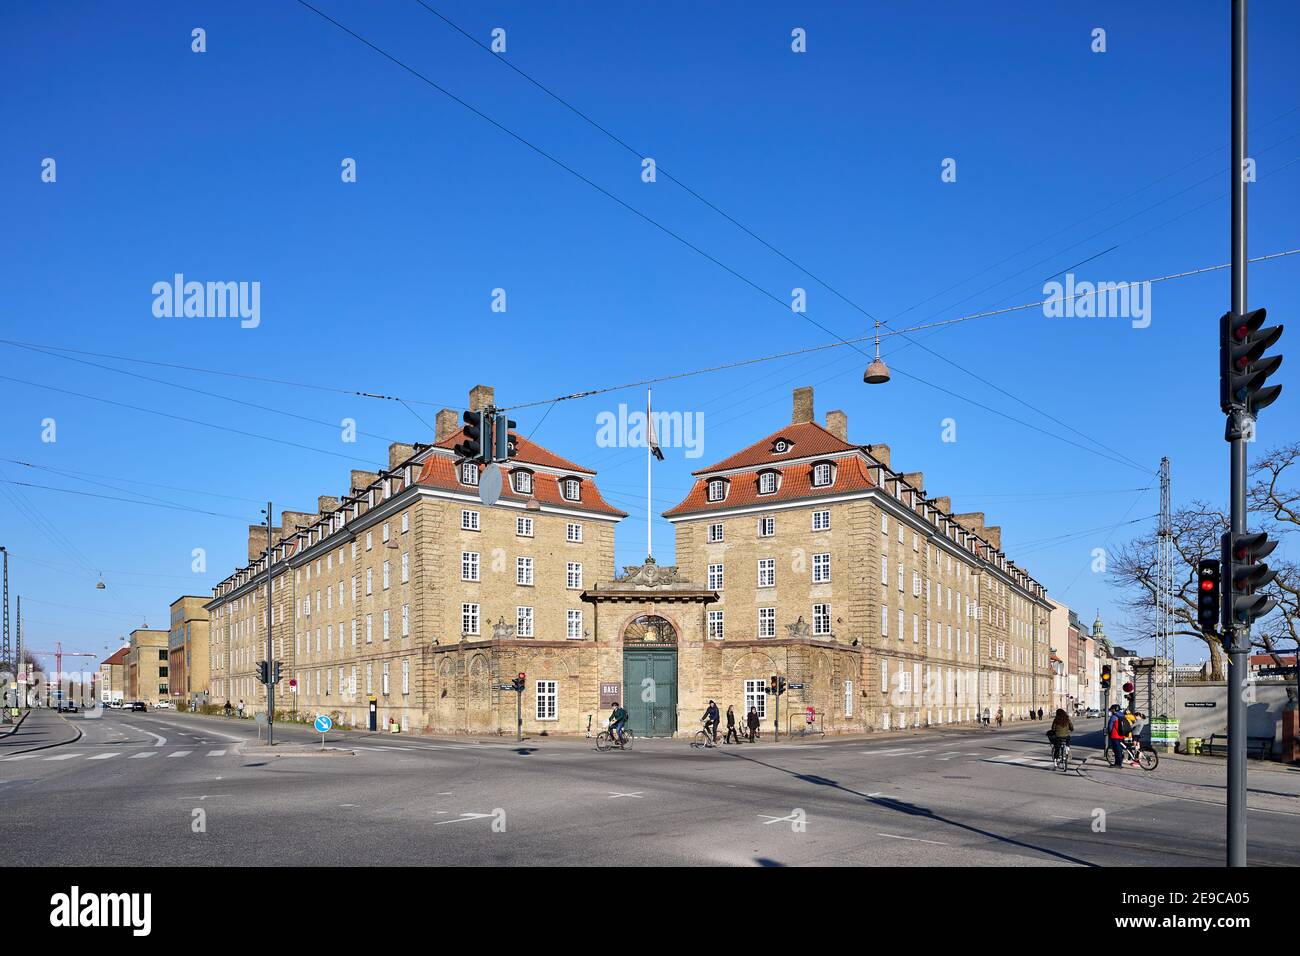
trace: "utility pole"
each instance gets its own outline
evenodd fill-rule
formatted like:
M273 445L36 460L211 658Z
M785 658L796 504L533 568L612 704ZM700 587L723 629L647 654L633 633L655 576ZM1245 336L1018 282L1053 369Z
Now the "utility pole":
M1247 284L1246 185L1243 173L1246 155L1247 115L1246 107L1247 79L1247 0L1232 0L1231 107L1231 310L1235 315L1245 316L1247 308ZM1238 626L1232 614L1232 592L1229 588L1224 619L1224 635L1229 656L1228 696L1227 823L1227 866L1234 867L1246 866L1246 717L1244 695L1249 643L1249 625ZM1235 534L1246 533L1246 441L1241 429L1230 428L1230 531Z
M268 501L266 510L267 522L266 601L267 629L266 642L267 680L266 684L268 704L267 723L267 746L273 746L275 684L276 680L273 652L273 605L272 600L273 522L272 502Z
M978 599L976 605L976 639L977 659L976 682L977 712L977 723L983 725L982 684L982 629L981 622L982 608ZM972 575L975 581L976 593L977 598L982 599L982 592L980 588L981 580L981 569L977 568Z
M17 695L19 663L14 656L10 638L8 565L8 553L6 547L0 546L0 551L3 555L3 632L0 638L0 662L11 664L14 677L15 695ZM8 707L9 689L6 685L0 693L0 710L4 711L0 722L11 723L10 713ZM15 697L15 706L19 706L19 701Z

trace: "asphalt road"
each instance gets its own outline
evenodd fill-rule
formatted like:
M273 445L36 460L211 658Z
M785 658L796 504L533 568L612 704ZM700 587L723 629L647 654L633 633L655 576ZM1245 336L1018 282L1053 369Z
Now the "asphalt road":
M694 750L681 740L638 741L632 752L597 753L588 740L533 739L525 742L332 733L325 755L310 728L280 725L274 755L258 740L255 722L160 712L65 717L35 711L18 734L0 740L0 830L23 838L6 840L20 865L456 865L928 865L1219 866L1224 860L1223 764L1166 759L1154 773L1110 769L1101 762L1099 721L1081 722L1074 755L1090 757L1081 774L1053 772L1041 723L995 730L959 730ZM1300 772L1270 770L1250 773L1249 857L1253 865L1300 865Z

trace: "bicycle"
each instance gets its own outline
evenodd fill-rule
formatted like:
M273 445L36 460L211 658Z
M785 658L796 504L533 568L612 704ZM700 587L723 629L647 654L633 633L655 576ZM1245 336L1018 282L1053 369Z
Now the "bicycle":
M596 749L601 752L606 752L616 748L622 750L631 750L635 734L628 728L624 727L622 731L622 740L615 738L608 729L599 732L596 737Z
M691 740L691 748L708 748L719 747L722 745L716 741L706 724L706 727L697 732Z
M1124 740L1124 748L1126 760L1130 766L1136 766L1146 771L1153 771L1158 765L1158 756L1153 750L1141 749L1136 739L1131 738ZM1106 761L1108 766L1115 767L1115 757L1113 748L1107 745L1106 752Z
M1068 739L1061 738L1054 754L1053 763L1054 769L1058 769L1065 774L1069 772L1070 749Z

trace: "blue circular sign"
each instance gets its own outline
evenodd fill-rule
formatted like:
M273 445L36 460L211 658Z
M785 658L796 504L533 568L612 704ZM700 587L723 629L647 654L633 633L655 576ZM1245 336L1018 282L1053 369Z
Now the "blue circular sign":
M320 715L315 718L314 725L316 731L323 734L328 732L333 727L332 719L326 715Z

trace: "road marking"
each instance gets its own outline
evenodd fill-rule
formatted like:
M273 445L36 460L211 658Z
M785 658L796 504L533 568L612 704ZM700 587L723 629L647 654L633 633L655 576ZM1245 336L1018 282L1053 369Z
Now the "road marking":
M957 756L959 756L964 752L960 751L953 751L938 755L934 759L942 761L947 761L952 759Z
M166 743L166 738L158 734L145 730L143 732L155 738L155 742L153 746L158 747L163 747Z
M629 797L630 798L643 798L643 792L609 792L609 798Z
M779 817L774 817L764 814L756 814L756 816L763 817L764 821L763 825L768 825L778 822L803 822L803 818L800 811L796 810L787 815Z
M180 750L171 753L166 756L169 758L180 757L189 755L193 751L185 750Z
M212 757L217 757L222 756L226 754L226 749L219 749L217 750L213 750L208 753L207 756Z
M59 761L73 759L82 756L82 754L74 753L66 754L46 757L45 759L49 761Z
M3 762L31 759L42 755L33 753L32 754L23 754L2 758L0 758Z
M943 842L937 841L926 840L918 838L904 836L885 833L877 833L877 836L900 840L927 843L925 844L948 846L949 844Z
M921 755L931 753L931 751L927 749L923 749L908 755L915 758L919 758Z
M130 759L142 759L152 757L158 755L153 751L144 751L130 755Z
M91 756L86 759L91 760L100 760L109 759L118 756L119 754L115 752L111 752L102 754Z
M898 749L874 750L860 752L865 755L882 755L882 756L906 754L911 752L912 748L896 748Z
M433 825L445 825L490 817L494 814L486 813L462 812L459 818L445 821L438 821Z
M897 795L891 795L881 792L873 792L866 795L868 798L883 799L898 799Z

